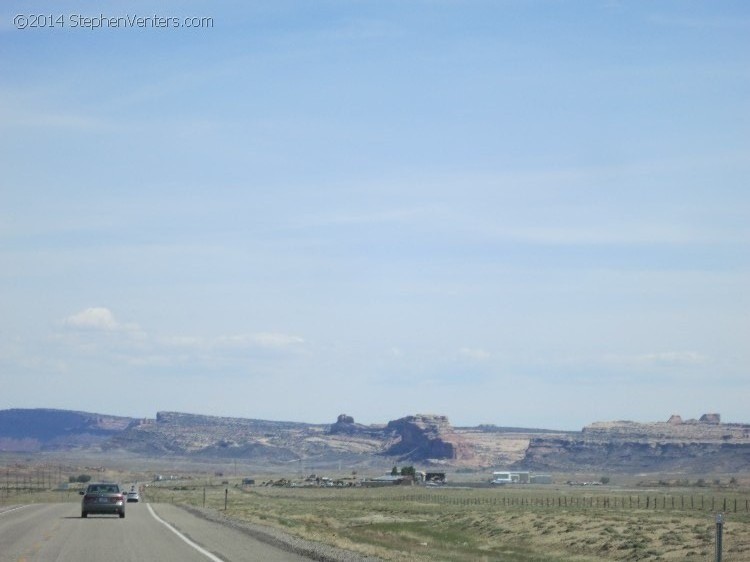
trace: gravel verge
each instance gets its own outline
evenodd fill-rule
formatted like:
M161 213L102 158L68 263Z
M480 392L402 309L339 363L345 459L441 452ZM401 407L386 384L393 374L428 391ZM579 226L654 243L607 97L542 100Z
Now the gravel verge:
M255 539L280 549L300 555L319 562L382 562L382 559L370 556L366 556L329 545L296 537L275 528L251 523L230 518L215 510L184 505L176 505L182 509L196 516L209 521L218 523L237 530Z

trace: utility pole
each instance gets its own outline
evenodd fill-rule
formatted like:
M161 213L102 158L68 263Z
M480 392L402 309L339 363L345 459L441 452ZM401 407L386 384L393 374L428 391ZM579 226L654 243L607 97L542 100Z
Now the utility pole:
M722 562L722 545L723 523L723 514L719 512L716 516L716 562Z

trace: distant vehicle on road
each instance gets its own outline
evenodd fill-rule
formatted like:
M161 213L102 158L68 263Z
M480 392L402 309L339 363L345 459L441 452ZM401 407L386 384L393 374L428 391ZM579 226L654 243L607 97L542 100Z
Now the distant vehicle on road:
M138 492L134 490L132 490L127 493L127 502L138 502L140 501L140 497Z
M81 517L85 518L90 514L116 514L121 518L125 518L125 496L116 483L92 483L88 485L85 491L80 492L83 496L81 506Z

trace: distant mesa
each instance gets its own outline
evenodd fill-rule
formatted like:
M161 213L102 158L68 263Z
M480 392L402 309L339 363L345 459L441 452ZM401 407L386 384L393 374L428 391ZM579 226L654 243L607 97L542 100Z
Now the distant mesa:
M332 435L359 435L366 436L377 435L382 436L382 428L375 428L361 424L355 423L354 418L351 416L344 414L340 414L337 418L336 422L330 426L328 433Z
M406 416L386 423L364 425L342 412L331 425L212 416L165 411L158 411L153 419L128 418L94 413L46 409L0 409L0 452L80 451L89 454L109 455L115 452L146 455L151 458L170 457L201 459L242 459L268 465L296 462L349 463L353 466L387 463L448 466L471 469L502 466L513 469L554 472L599 471L633 473L668 471L716 472L750 471L750 424L722 423L720 413L706 413L698 419L685 419L674 413L667 421L643 423L630 421L594 422L577 431L561 431L493 426L453 427L445 415L419 414Z
M132 418L46 408L37 409L16 409L0 410L0 450L9 451L28 452L85 449L98 446L138 422Z
M446 416L417 414L388 422L387 427L397 438L395 443L385 451L385 455L398 456L405 460L427 460L434 459L467 460L473 457L472 449L465 439L454 431Z
M351 416L344 414L340 414L337 419L337 423L346 424L353 424L355 419Z
M554 471L579 470L600 470L611 465L624 472L665 471L682 471L687 470L708 472L719 470L726 472L745 471L750 468L750 425L734 423L722 425L719 413L708 413L697 419L684 420L678 415L672 415L667 422L638 423L630 421L598 422L585 426L580 433L563 436L540 436L531 438L522 465L528 469Z
M706 413L701 416L697 422L693 419L688 420L684 421L680 415L673 414L669 419L667 423L673 425L680 425L684 423L694 424L697 423L702 423L715 425L719 425L721 422L721 417L719 413Z

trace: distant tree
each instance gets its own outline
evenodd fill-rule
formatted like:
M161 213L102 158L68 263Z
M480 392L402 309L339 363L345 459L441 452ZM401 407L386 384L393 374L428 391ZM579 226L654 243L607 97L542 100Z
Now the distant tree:
M398 467L394 465L391 471L391 475L393 476L397 476L399 474Z
M609 483L610 481L610 477L606 476L602 476L599 481L600 481L601 484L605 485Z
M415 470L413 466L406 466L408 467L403 467L400 472L402 476L410 476L414 477L415 475Z
M92 477L90 475L86 474L81 474L76 477L76 481L81 483L85 483L90 481Z

